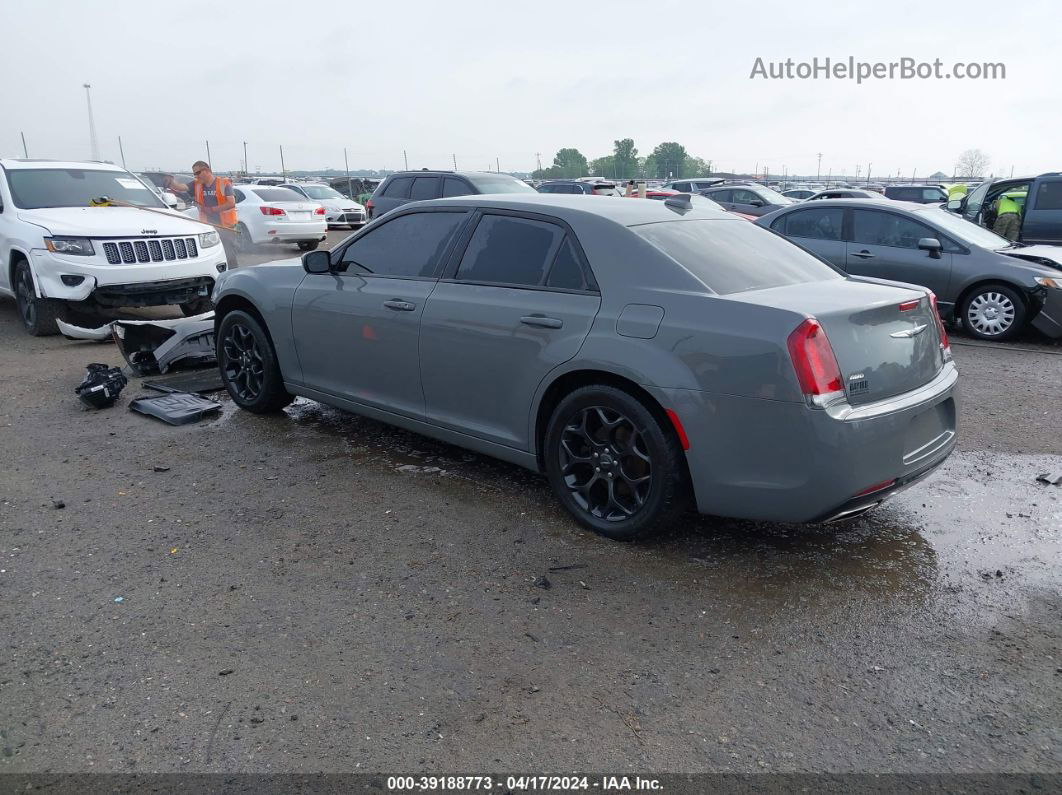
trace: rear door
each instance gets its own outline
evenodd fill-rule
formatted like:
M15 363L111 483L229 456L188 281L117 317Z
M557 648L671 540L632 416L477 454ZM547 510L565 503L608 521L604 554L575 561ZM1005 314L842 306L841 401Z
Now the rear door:
M838 268L845 269L846 265L847 246L843 234L845 208L813 203L806 208L782 215L771 224L771 228L796 242L827 260Z
M420 363L428 420L518 450L530 450L529 419L533 395L546 374L577 354L599 309L600 297L574 234L562 221L542 216L493 210L482 213L465 236L468 242L426 303L421 336Z
M1023 219L1020 239L1025 242L1062 244L1062 178L1057 177L1035 179L1030 188Z
M408 202L413 181L413 177L396 177L382 186L382 190L377 191L378 195L374 194L372 198L373 206L373 216L378 217Z
M422 418L425 412L419 365L419 340L421 320L426 300L436 284L437 276L454 243L459 228L470 217L467 210L427 209L403 214L372 227L334 255L334 273L307 275L295 293L292 309L292 330L306 385L312 389L410 417Z
M898 281L924 286L941 296L948 295L955 244L935 230L906 215L885 210L853 209L850 241L846 246L846 270L851 274ZM928 251L918 249L917 244L921 238L937 238L945 247L937 257Z
M417 176L413 181L410 191L410 201L418 201L434 199L439 197L441 188L441 178L437 176Z

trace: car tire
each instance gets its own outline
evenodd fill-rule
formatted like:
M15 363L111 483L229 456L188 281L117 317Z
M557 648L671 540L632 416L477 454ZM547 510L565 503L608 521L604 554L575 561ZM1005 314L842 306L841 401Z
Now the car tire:
M179 305L182 313L185 317L190 317L208 312L213 309L213 304L209 297L202 297L192 301L186 302Z
M33 336L54 336L60 332L56 321L62 307L62 302L37 296L29 264L24 258L16 264L14 272L14 285L17 305L20 317L27 332Z
M319 241L298 241L298 247L300 251L309 251L316 250L319 245Z
M247 227L242 223L238 223L235 232L235 238L236 248L239 253L248 253L254 251L254 245Z
M1001 341L1011 339L1024 328L1027 312L1024 301L1018 292L1011 287L1000 284L988 284L974 289L963 301L960 312L961 321L967 333L980 340Z
M545 436L544 450L546 474L553 490L563 506L584 526L614 540L631 541L646 538L685 510L688 491L686 469L682 447L673 428L664 424L637 398L625 391L608 385L591 385L577 389L561 400L552 413Z
M216 345L218 364L223 383L235 403L243 409L262 414L279 411L291 403L294 397L286 391L273 344L259 320L246 311L234 310L225 315L218 330Z

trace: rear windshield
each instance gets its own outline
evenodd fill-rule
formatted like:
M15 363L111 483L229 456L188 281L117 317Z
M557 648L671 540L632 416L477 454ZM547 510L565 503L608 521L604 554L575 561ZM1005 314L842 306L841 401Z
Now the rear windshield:
M271 188L257 187L252 190L255 194L265 201L274 202L290 201L297 202L307 201L304 197L292 190L284 188Z
M482 194L505 193L521 193L536 192L534 188L522 181L506 175L476 175L469 178Z
M85 207L102 198L107 198L145 207L165 207L154 192L132 174L122 171L50 168L46 169L12 169L7 172L12 198L16 206L23 209L34 209L60 207Z
M664 222L634 226L632 230L683 266L715 293L724 294L788 285L844 278L828 265L782 237L746 221L738 220L690 220Z

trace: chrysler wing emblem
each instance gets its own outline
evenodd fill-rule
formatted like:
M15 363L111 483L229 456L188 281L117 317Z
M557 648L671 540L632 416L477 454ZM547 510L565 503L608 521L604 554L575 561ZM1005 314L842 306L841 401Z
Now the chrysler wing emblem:
M928 326L928 324L923 324L911 328L895 332L890 334L890 337L895 338L912 338L922 333Z

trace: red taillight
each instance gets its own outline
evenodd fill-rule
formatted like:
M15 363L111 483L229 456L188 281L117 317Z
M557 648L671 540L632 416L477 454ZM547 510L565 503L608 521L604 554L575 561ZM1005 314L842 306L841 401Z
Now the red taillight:
M325 215L326 213L325 209L323 207L319 207L314 210L314 214L317 215Z
M854 497L859 497L868 495L876 492L881 491L893 486L896 482L896 479L890 480L873 485L857 493Z
M920 300L916 299L917 300L908 301L900 304L898 308L900 312L906 311L910 311L915 309L920 305Z
M286 214L283 209L269 206L260 206L260 210L263 215L270 216L280 216Z
M935 293L931 291L929 293L932 306L937 323L941 347L945 354L945 360L949 359L951 355L950 348L950 344L947 333L942 320Z
M845 393L837 360L825 332L815 318L807 318L788 336L787 345L802 392L813 405L823 407L844 397Z

